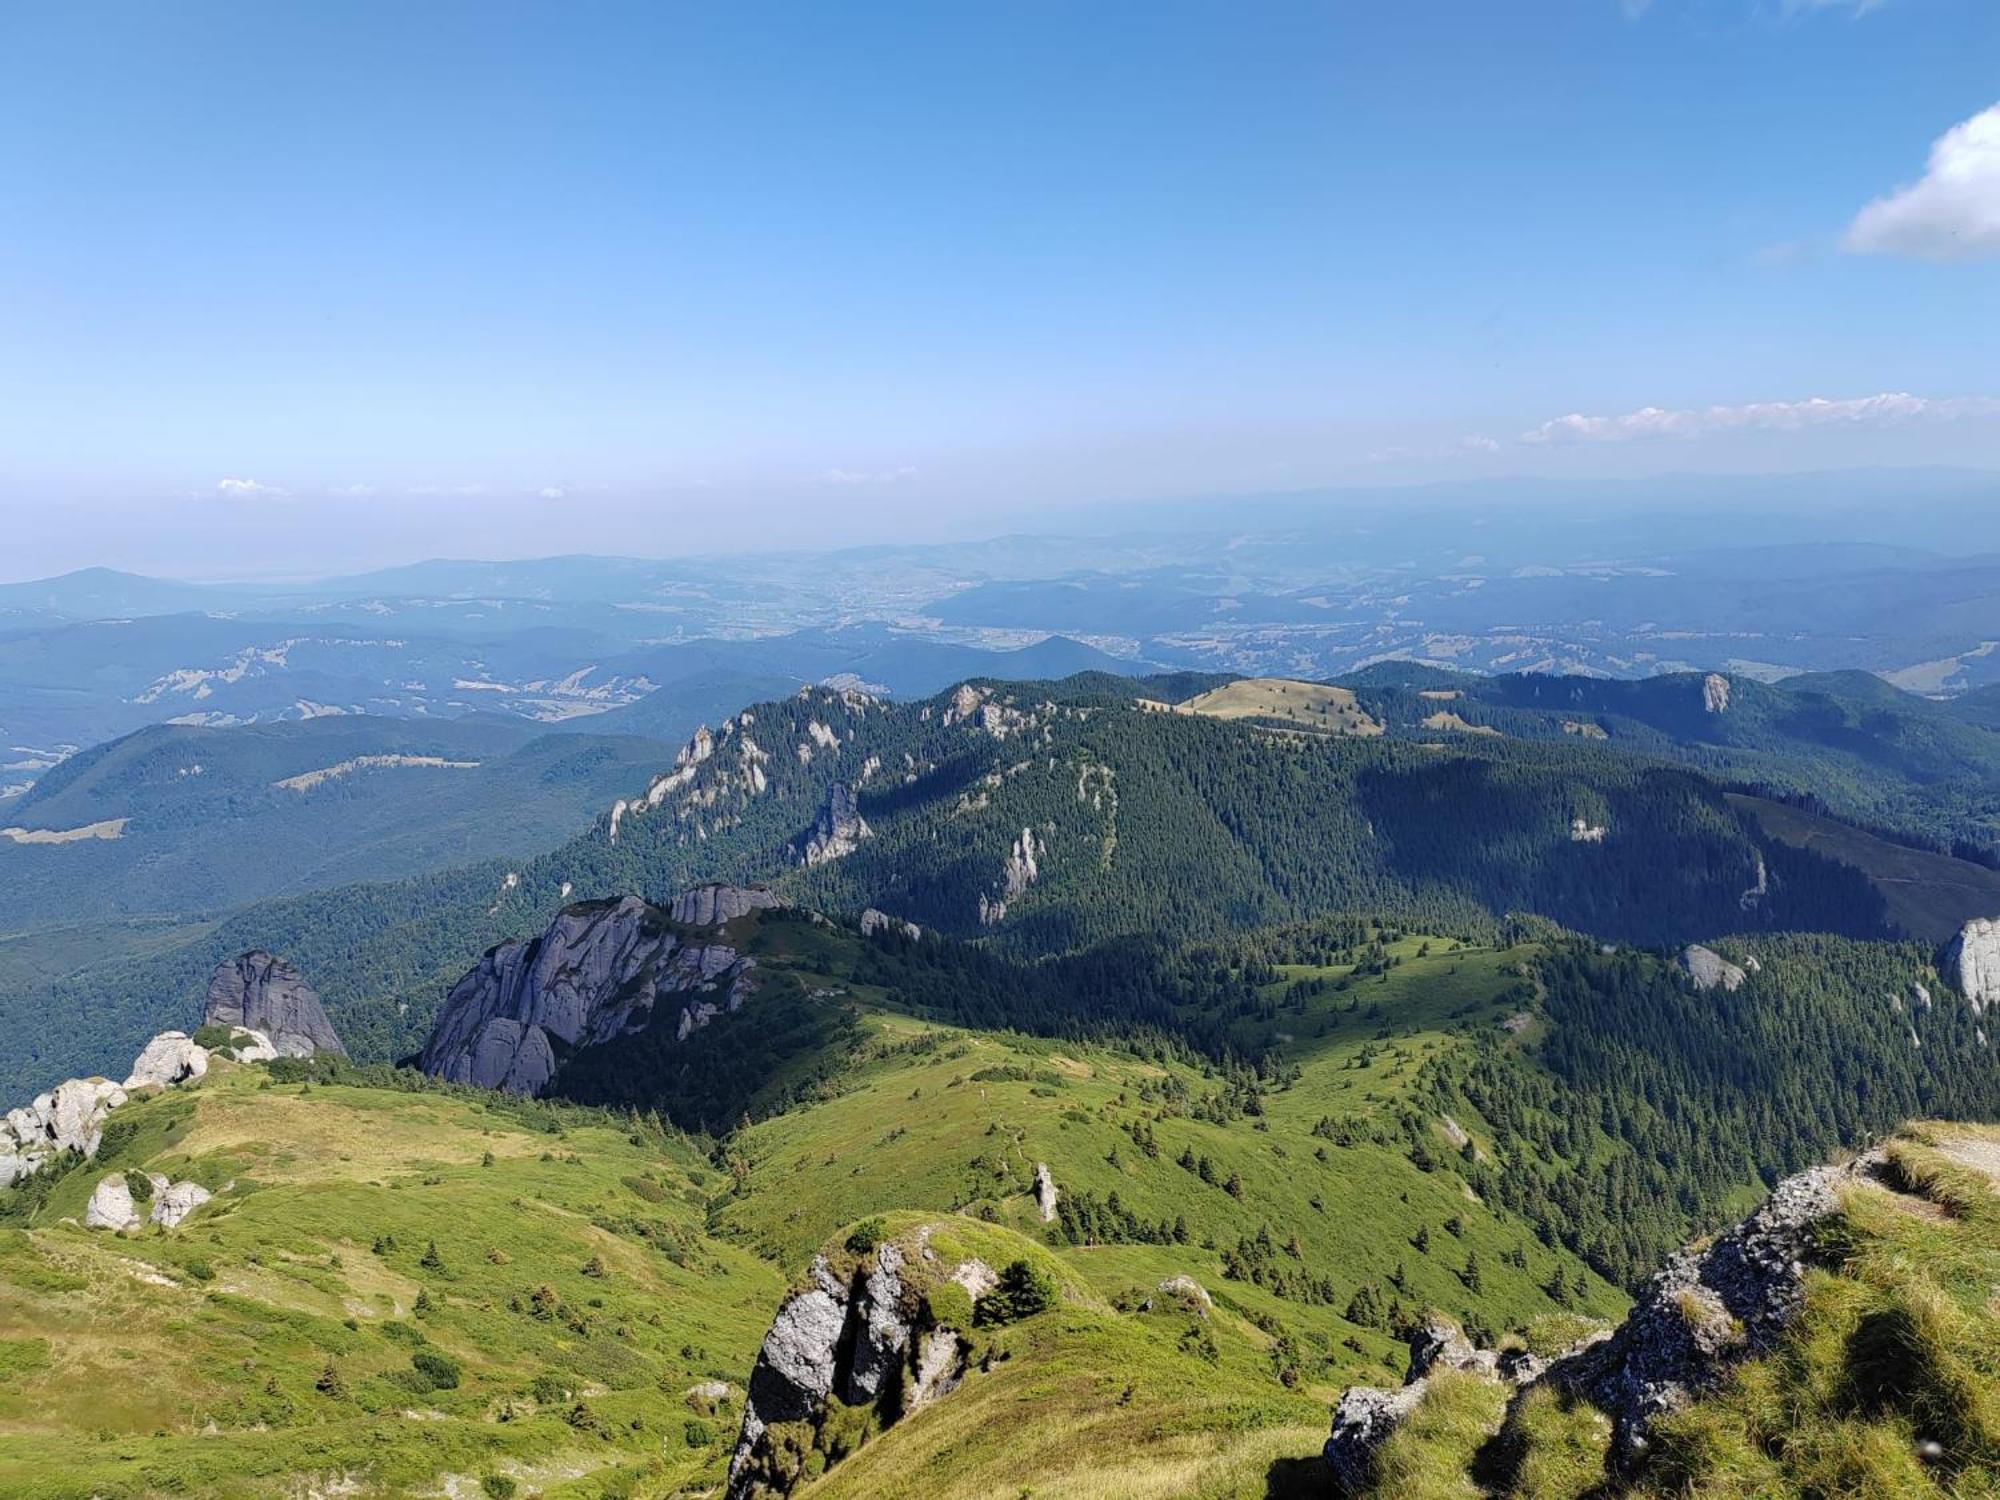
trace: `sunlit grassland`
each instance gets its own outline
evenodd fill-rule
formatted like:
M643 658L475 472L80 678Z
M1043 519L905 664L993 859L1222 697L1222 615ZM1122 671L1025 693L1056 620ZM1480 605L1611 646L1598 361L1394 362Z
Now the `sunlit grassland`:
M262 1085L260 1069L228 1069L192 1090L130 1105L118 1118L138 1130L115 1157L63 1180L32 1233L7 1232L0 1259L0 1453L0 1493L23 1496L274 1493L285 1476L346 1476L380 1494L434 1492L440 1474L511 1475L550 1496L614 1494L627 1477L649 1492L719 1476L735 1419L694 1412L685 1391L700 1380L742 1381L783 1282L776 1268L702 1233L703 1184L716 1181L685 1145L556 1110L541 1130L471 1098L335 1086ZM105 1169L139 1165L227 1189L177 1232L112 1236L68 1223ZM449 1360L460 1383L443 1389L415 1369L423 1352Z

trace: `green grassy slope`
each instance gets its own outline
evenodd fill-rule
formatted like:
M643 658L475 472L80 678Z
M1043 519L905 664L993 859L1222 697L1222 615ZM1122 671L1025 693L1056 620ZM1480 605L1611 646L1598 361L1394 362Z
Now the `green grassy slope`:
M684 1393L704 1380L741 1380L782 1282L777 1269L705 1235L702 1205L717 1179L685 1145L566 1111L476 1097L330 1085L267 1084L264 1069L224 1065L198 1088L127 1105L99 1163L63 1178L29 1230L0 1230L0 1491L22 1497L279 1494L352 1476L371 1493L433 1492L441 1476L509 1475L550 1496L601 1496L624 1475L653 1487L716 1472L732 1427L728 1415L706 1422ZM218 1196L177 1231L118 1237L74 1227L90 1189L106 1170L144 1167L205 1182ZM436 1355L458 1382L444 1389L418 1367Z

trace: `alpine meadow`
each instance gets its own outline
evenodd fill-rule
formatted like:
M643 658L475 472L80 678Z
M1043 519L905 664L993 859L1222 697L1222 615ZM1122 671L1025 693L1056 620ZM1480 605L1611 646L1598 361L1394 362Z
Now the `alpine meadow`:
M1979 0L1583 0L1569 7L1108 4L313 3L93 0L0 22L0 1500L2000 1500L2000 240L2000 12Z

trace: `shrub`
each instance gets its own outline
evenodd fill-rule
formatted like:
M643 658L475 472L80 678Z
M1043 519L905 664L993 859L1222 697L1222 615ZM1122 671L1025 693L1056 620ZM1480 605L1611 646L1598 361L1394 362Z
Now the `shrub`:
M135 1204L150 1202L154 1195L154 1189L150 1177L144 1172L129 1169L123 1174L129 1193Z
M550 1405L566 1400L571 1393L569 1386L558 1377L548 1372L536 1377L530 1388L531 1397L540 1405Z
M481 1479L481 1488L484 1495L490 1500L512 1500L518 1493L518 1482L511 1477L499 1474L489 1474Z
M210 1023L202 1026L193 1033L192 1040L195 1044L209 1050L216 1050L229 1045L232 1038L232 1027L215 1023Z
M685 1445L691 1449L699 1449L711 1446L715 1440L715 1429L705 1420L694 1418L686 1421L683 1428L683 1437Z
M435 1390L446 1390L458 1387L460 1380L460 1369L454 1361L433 1349L421 1348L411 1356L412 1367L428 1384L429 1388Z
M1058 1293L1053 1277L1021 1258L1011 1263L1001 1272L996 1288L978 1301L975 1308L975 1322L982 1326L1003 1325L1039 1314L1055 1304Z
M846 1238L845 1247L852 1253L864 1255L874 1250L888 1235L887 1226L880 1217L865 1220L855 1226Z

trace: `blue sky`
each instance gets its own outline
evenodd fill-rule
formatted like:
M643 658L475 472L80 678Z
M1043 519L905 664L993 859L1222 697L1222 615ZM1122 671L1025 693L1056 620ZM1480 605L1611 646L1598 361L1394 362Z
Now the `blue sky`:
M388 560L427 553L640 552L992 530L1089 502L1497 475L1735 471L1932 462L2000 466L2000 112L2000 6L1989 0L1548 0L1380 5L1244 3L521 5L473 3L11 6L0 21L0 487L18 576L95 560L188 573Z

